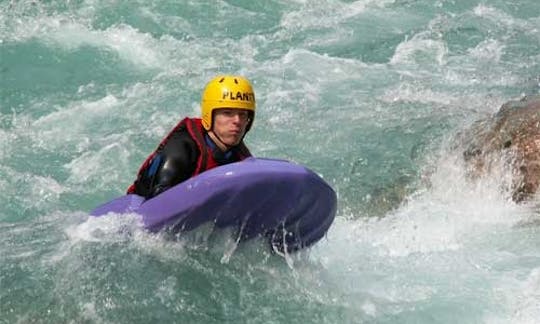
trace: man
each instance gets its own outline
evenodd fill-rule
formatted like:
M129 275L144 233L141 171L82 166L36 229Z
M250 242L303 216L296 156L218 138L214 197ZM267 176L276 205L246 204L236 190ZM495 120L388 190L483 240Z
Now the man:
M218 166L239 161L252 156L243 141L244 136L250 129L253 123L255 112L255 97L250 81L240 76L227 75L214 78L207 85L203 93L201 104L202 118L186 118L179 122L162 141L154 152L148 157L140 168L136 180L128 189L127 193L135 193L148 199L200 173Z

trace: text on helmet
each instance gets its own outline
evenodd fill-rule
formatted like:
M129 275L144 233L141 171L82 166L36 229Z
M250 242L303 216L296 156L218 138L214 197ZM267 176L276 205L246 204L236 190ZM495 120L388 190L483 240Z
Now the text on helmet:
M250 102L254 101L254 93L250 92L241 92L239 91L235 93L233 92L227 91L223 91L222 95L222 99L224 100L228 99L229 100L235 100L246 101Z

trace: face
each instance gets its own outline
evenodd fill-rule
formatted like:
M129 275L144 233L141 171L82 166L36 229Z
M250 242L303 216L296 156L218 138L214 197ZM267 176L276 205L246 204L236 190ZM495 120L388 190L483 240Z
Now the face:
M234 146L240 143L246 131L246 128L249 122L249 114L247 110L223 108L214 111L214 116L213 121L212 132L221 140L216 143L220 145L220 141L227 145ZM222 149L226 149L226 147L221 147Z

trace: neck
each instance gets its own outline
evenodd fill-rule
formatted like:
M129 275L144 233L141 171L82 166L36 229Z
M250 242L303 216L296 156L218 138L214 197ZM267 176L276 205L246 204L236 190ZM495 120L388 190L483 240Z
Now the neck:
M219 137L219 136L212 131L209 131L208 134L210 138L216 145L221 151L225 152L232 148L233 147L229 145L224 143Z

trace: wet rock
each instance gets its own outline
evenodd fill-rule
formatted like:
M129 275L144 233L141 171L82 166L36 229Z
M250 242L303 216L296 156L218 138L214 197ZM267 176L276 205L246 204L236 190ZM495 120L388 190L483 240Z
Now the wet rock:
M520 202L529 198L539 190L540 182L540 95L525 97L518 101L511 101L503 105L493 117L475 123L471 129L463 134L462 140L467 144L463 155L469 167L471 177L478 177L493 171L494 167L502 162L507 167L511 168L512 177L510 187L512 198L515 202Z

